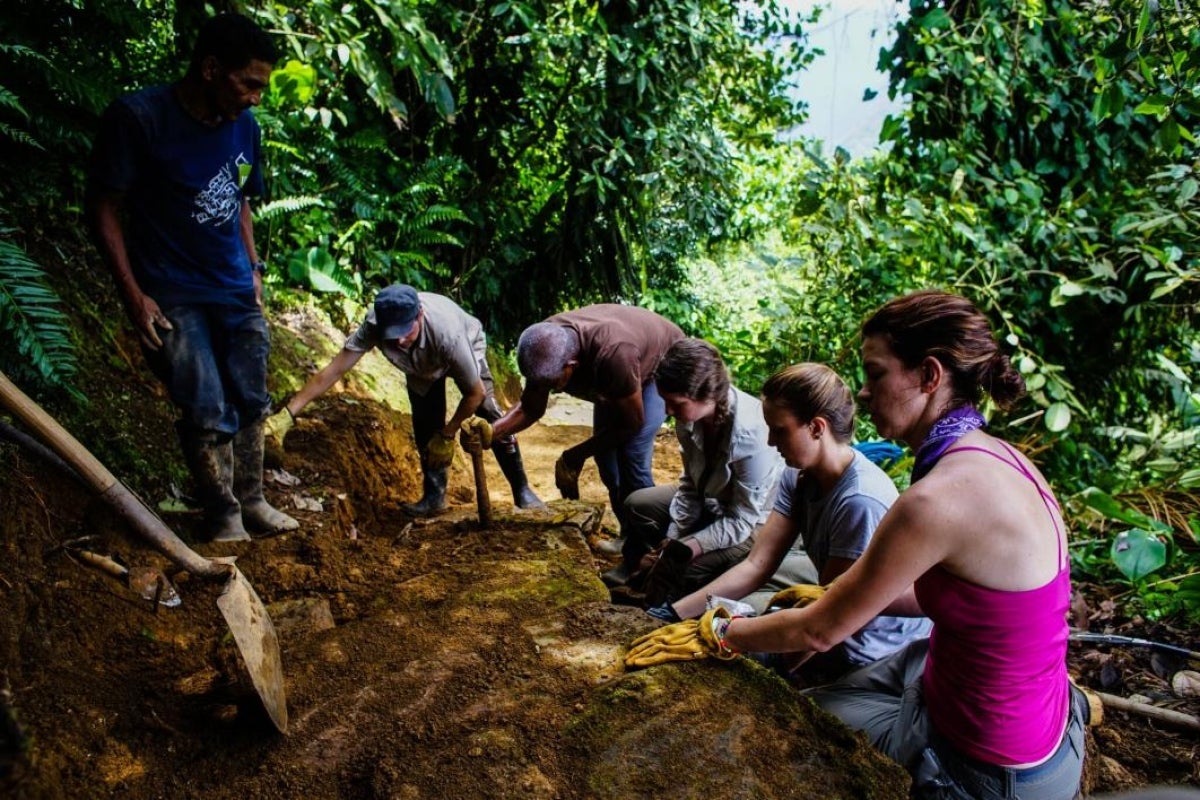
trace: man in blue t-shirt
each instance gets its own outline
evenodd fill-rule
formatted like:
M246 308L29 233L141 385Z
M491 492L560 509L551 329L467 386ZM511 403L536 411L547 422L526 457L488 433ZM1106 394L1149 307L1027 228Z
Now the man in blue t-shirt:
M258 105L278 55L268 35L244 15L224 14L209 19L201 28L186 75L173 84L148 88L117 99L105 112L88 171L89 216L102 254L109 265L130 319L138 333L149 364L181 413L175 426L204 511L207 533L215 541L248 541L248 531L265 535L298 528L298 522L266 503L262 490L262 427L271 403L266 387L268 333L261 306L261 274L265 266L256 253L248 196L262 195L261 132L249 107Z

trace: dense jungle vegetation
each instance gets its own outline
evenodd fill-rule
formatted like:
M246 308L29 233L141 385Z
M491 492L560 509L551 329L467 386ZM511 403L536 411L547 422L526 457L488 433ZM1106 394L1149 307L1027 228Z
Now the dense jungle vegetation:
M1181 0L914 0L881 62L907 109L885 123L880 154L861 159L781 135L806 115L788 93L814 57L804 31L818 21L777 0L739 4L709 0L372 0L204 4L190 0L5 0L0 12L0 270L0 368L58 407L88 408L76 378L81 331L68 325L46 258L99 260L83 242L82 177L100 110L120 92L179 75L199 21L214 10L241 10L275 33L283 55L260 111L268 157L268 197L256 208L257 241L271 264L269 304L277 308L313 298L341 321L353 319L377 288L398 280L453 296L482 319L495 344L510 345L523 326L557 310L588 302L617 300L649 306L720 346L749 392L779 365L799 360L824 360L856 378L856 325L870 309L895 294L930 284L965 292L989 312L1032 391L1025 405L992 424L1036 453L1071 511L1076 573L1107 583L1132 614L1200 620L1200 389L1200 340L1195 327L1200 288L1200 11Z

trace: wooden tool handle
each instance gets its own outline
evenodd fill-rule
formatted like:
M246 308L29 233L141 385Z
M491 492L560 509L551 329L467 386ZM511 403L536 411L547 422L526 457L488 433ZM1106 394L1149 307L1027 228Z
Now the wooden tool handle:
M69 465L148 541L181 568L206 578L224 580L230 576L230 566L206 559L186 546L140 499L124 486L62 426L19 389L7 376L0 372L0 401L45 444Z
M481 448L470 448L470 452L475 482L479 520L482 528L490 528L492 523L489 493L487 487Z

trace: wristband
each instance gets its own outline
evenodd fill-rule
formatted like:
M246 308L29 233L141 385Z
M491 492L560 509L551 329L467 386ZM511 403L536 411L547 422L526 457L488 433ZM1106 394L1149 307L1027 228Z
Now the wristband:
M264 260L260 259L252 263L252 270L260 274L265 274L267 271L267 266Z
M725 617L714 616L712 623L712 630L722 656L733 656L739 654L738 650L729 644L726 637L728 629L733 620L742 618L741 616Z

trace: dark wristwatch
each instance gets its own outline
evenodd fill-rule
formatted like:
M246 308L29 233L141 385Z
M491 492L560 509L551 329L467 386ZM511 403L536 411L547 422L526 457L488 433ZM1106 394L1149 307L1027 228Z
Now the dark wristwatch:
M259 259L252 264L252 270L260 274L265 274L267 270L267 265L265 261L261 259Z

